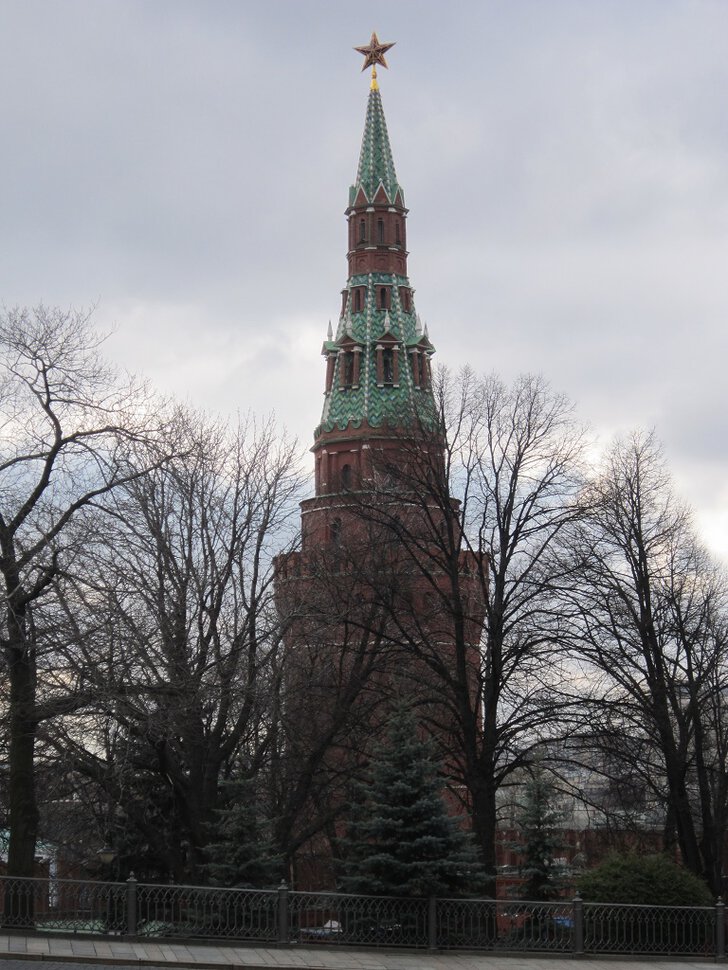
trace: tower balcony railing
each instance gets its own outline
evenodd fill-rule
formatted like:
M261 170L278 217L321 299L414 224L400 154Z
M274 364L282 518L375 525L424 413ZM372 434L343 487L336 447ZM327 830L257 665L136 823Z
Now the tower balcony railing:
M710 907L682 907L584 902L579 898L550 902L493 899L403 898L292 891L282 884L278 889L265 890L140 883L132 876L125 882L0 877L0 930L11 933L110 936L144 939L222 940L281 945L289 944L513 952L546 952L568 954L622 954L713 958L725 958L725 908L722 900Z

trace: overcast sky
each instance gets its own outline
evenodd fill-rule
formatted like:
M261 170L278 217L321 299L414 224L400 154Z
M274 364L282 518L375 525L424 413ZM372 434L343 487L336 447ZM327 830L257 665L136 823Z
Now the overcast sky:
M335 321L346 276L344 207L356 169L369 85L353 46L367 43L373 29L382 41L396 41L379 79L397 171L409 208L410 277L440 363L502 373L539 372L572 398L603 443L617 431L655 426L683 495L694 505L706 543L728 559L728 435L726 425L728 333L728 0L460 0L367 0L0 0L0 304L97 305L96 324L116 330L107 347L114 360L195 404L223 412L272 410L308 446L322 406L323 366L319 353L329 318Z

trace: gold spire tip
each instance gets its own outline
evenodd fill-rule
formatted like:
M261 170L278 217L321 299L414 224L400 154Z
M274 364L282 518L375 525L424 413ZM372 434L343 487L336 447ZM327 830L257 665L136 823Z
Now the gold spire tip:
M374 91L379 89L377 78L376 66L372 66L372 71L370 89Z

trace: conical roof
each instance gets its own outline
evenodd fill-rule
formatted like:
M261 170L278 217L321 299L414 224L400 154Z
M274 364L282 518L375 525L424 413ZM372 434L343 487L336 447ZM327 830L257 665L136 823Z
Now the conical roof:
M350 189L350 205L354 202L361 188L369 201L373 200L380 185L384 188L390 202L394 202L399 191L400 197L400 204L404 205L403 193L398 183L379 88L373 86L369 94L365 124L356 179L356 183Z

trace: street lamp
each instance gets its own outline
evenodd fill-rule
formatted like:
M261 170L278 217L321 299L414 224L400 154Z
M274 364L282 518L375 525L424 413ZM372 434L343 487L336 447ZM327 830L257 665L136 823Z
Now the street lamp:
M116 857L116 853L107 836L107 839L103 847L96 852L97 858L104 868L107 881L111 884L112 878L112 872L111 867L113 862ZM106 890L104 925L107 933L112 929L112 888L109 884L107 891Z
M116 856L116 852L111 845L108 842L100 849L96 853L98 859L102 865L110 869L110 867Z

